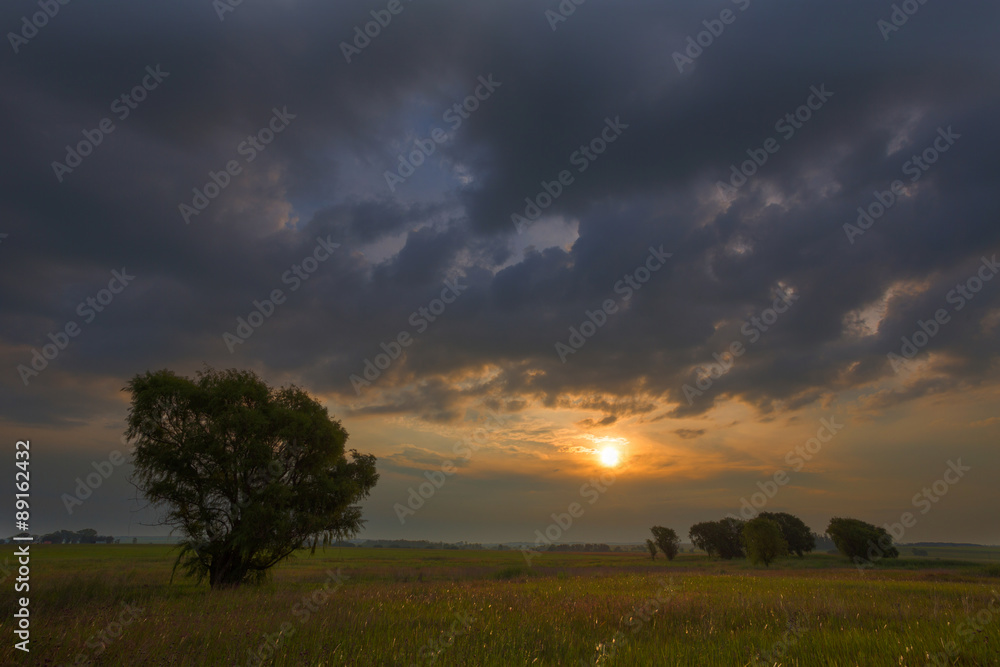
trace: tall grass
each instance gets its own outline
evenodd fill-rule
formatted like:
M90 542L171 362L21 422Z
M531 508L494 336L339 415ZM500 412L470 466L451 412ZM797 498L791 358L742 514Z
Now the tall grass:
M185 581L168 585L172 560L168 547L114 545L45 547L32 551L32 653L25 657L8 642L0 648L0 664L72 664L80 655L98 665L257 665L251 655L264 647L265 665L404 665L421 664L454 665L827 665L922 665L950 641L957 645L948 665L1000 665L1000 601L991 591L1000 585L983 565L945 567L931 561L926 572L909 565L859 572L841 559L825 556L788 560L757 571L740 562L718 563L692 554L668 564L637 554L545 554L529 569L518 552L428 551L376 549L330 549L301 555L278 568L265 586L213 592ZM961 637L958 630L993 602L996 614L970 638ZM141 607L137 620L120 629L112 626L126 604ZM324 584L338 568L347 579L323 599ZM7 620L13 610L10 594L0 604ZM122 634L106 642L109 626Z

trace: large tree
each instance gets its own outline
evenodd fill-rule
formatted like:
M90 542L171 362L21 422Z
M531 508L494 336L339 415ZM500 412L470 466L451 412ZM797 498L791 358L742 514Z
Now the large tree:
M801 558L807 552L811 552L816 546L815 538L809 528L800 518L785 512L774 513L770 512L761 512L758 516L775 521L780 527L789 551L794 553Z
M711 556L727 560L744 557L742 542L742 533L743 521L732 517L728 517L719 521L698 523L692 526L689 532L689 536L695 546L705 551Z
M742 539L749 561L755 565L762 564L766 567L777 558L788 553L788 545L784 537L781 525L776 521L759 515L745 524L742 529Z
M678 552L679 538L673 529L658 526L654 526L651 530L654 542L670 561L674 559Z
M271 388L251 371L207 369L192 380L166 370L134 376L126 388L132 394L125 435L135 443L133 482L152 504L166 508L163 522L182 533L181 552L174 566L201 580L207 576L212 589L263 580L272 567L305 545L354 535L364 524L358 502L367 496L378 479L374 457L350 450L350 461L344 453L348 434L320 403L295 386Z
M892 538L885 529L857 519L836 517L831 519L826 531L840 552L856 563L864 563L871 564L882 558L897 558L900 554L892 542Z

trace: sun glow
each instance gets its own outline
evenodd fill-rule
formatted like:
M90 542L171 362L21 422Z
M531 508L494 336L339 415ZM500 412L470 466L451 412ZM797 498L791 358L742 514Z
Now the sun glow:
M618 465L620 461L620 454L619 450L613 447L606 447L599 452L599 458L602 465L606 467L614 467Z

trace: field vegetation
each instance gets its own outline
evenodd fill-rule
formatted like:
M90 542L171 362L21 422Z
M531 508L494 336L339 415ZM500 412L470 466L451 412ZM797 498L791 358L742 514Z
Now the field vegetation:
M900 558L861 572L843 557L820 553L780 559L765 569L752 567L746 560L718 561L701 554L681 553L672 561L642 553L544 553L527 566L521 552L358 548L332 548L301 552L275 568L265 584L218 591L179 577L169 582L176 552L164 545L45 545L32 549L32 644L27 664L8 640L0 650L1 664L214 665L765 665L1000 665L1000 549L927 549L928 557L912 557L904 545ZM15 608L11 596L3 596L0 612L9 619Z

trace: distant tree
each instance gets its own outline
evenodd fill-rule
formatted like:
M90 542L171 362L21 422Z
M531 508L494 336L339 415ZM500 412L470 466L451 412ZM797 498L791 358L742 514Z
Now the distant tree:
M719 521L698 523L692 526L689 532L689 537L695 546L705 551L711 556L727 560L744 557L742 542L742 532L743 520L728 517Z
M655 542L651 539L646 539L646 547L650 554L651 559L655 561L657 550L657 546Z
M364 524L358 502L367 496L378 479L374 457L352 450L350 462L344 454L348 435L339 422L331 420L325 407L296 386L272 389L251 371L209 369L192 380L165 370L133 377L126 389L132 393L125 436L135 442L133 482L153 504L168 508L163 521L182 533L181 551L174 566L201 580L207 576L212 589L263 580L271 568L305 545L315 549L322 534L344 539L355 534Z
M787 542L784 537L781 525L776 520L760 516L746 522L742 529L742 538L748 559L755 565L762 564L766 567L778 557L786 555L789 551Z
M135 537L133 537L132 544L137 544L137 538Z
M722 554L723 559L740 558L746 557L742 545L742 528L745 522L739 519L733 518L724 518L720 522L724 548Z
M689 538L694 546L706 552L710 556L718 556L718 548L720 527L717 522L701 522L691 526L689 533Z
M812 535L816 545L815 549L824 552L836 552L836 546L830 537L824 533L823 535L813 532Z
M678 552L679 538L673 529L658 526L654 526L651 530L655 543L666 556L669 561L672 561L676 556Z
M788 546L788 551L795 553L799 558L804 557L804 553L812 551L816 547L816 542L811 531L801 519L788 513L781 512L777 513L767 512L761 512L759 516L775 521L780 526L782 534Z
M900 554L892 542L892 538L884 528L878 527L860 520L848 518L832 518L826 531L836 546L839 552L857 564L871 564L882 558L897 558Z
M97 531L93 529L83 529L76 532L79 537L79 542L83 544L93 544L98 541L97 537Z

